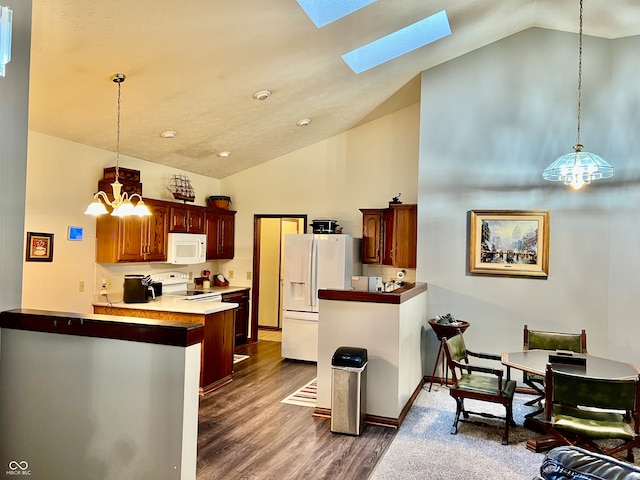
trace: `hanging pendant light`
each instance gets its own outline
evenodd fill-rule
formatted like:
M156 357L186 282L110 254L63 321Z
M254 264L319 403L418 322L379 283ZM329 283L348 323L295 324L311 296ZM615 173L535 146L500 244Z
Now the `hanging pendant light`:
M608 163L596 154L584 152L580 139L581 115L582 73L583 19L583 0L580 0L579 27L579 50L578 83L577 124L577 139L576 144L573 148L574 152L568 153L560 157L547 167L542 174L545 180L554 181L563 181L565 185L569 185L576 190L594 180L612 177L615 169Z
M112 208L111 216L118 216L122 217L134 215L139 216L150 216L151 213L139 194L134 193L130 195L127 192L121 193L122 185L119 181L120 128L121 106L121 85L127 77L123 74L115 74L111 76L111 80L118 85L117 104L117 123L116 148L115 181L111 184L112 190L113 201L110 201L108 195L102 191L97 192L94 196L94 200L86 209L85 214L90 214L95 216L108 213L105 204ZM131 200L137 197L138 201L134 207Z

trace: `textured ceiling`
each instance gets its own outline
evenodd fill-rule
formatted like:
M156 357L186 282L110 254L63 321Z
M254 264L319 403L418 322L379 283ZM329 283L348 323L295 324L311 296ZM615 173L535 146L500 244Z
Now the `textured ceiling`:
M117 86L109 80L114 72L128 75L122 86L121 153L219 179L319 141L419 101L419 72L525 29L535 27L578 32L578 1L550 0L382 0L318 30L295 0L192 0L188 2L169 2L165 0L33 0L33 19L30 94L30 128L35 131L115 152ZM447 11L453 34L358 76L341 59L342 54L442 10ZM640 34L640 2L636 0L584 0L584 34L607 38L616 38ZM273 93L266 101L253 100L253 92L266 89ZM165 130L177 130L177 137L165 140L158 135ZM311 125L297 128L296 120L309 117ZM218 158L215 153L226 150L233 152L229 158Z

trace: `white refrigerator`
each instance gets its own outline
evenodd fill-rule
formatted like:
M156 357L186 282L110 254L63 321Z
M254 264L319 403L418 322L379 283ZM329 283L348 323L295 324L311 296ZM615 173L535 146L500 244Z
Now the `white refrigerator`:
M318 342L318 289L350 289L350 280L352 275L359 275L361 270L359 246L359 240L343 234L285 234L284 251L282 344L281 353L283 358L317 362Z

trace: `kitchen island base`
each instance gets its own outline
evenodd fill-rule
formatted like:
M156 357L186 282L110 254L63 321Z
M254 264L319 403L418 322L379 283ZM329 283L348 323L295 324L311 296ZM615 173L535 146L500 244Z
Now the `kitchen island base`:
M141 309L122 306L104 306L94 305L94 313L99 314L123 316L154 319L188 323L195 323L204 325L204 338L202 344L200 380L200 395L205 395L223 386L232 381L234 344L234 308L236 304L225 304L230 307L226 310L205 314L198 314Z
M424 363L423 340L428 329L426 284L421 283L391 292L364 292L329 290L319 290L318 357L318 391L317 406L313 414L320 416L330 415L331 401L331 359L337 348L344 346L364 348L368 351L368 358L366 422L395 427L399 426L424 382Z

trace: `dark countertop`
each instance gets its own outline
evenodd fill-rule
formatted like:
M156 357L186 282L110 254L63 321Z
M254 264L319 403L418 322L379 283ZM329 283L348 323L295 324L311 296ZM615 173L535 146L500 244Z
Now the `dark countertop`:
M204 326L196 323L185 323L132 317L76 313L26 309L14 309L0 312L0 328L23 330L49 333L113 339L185 347L202 342L204 334Z
M373 292L349 290L342 290L320 289L318 292L318 299L374 303L395 304L401 304L427 290L427 283L416 283L414 284L408 284L391 292Z

